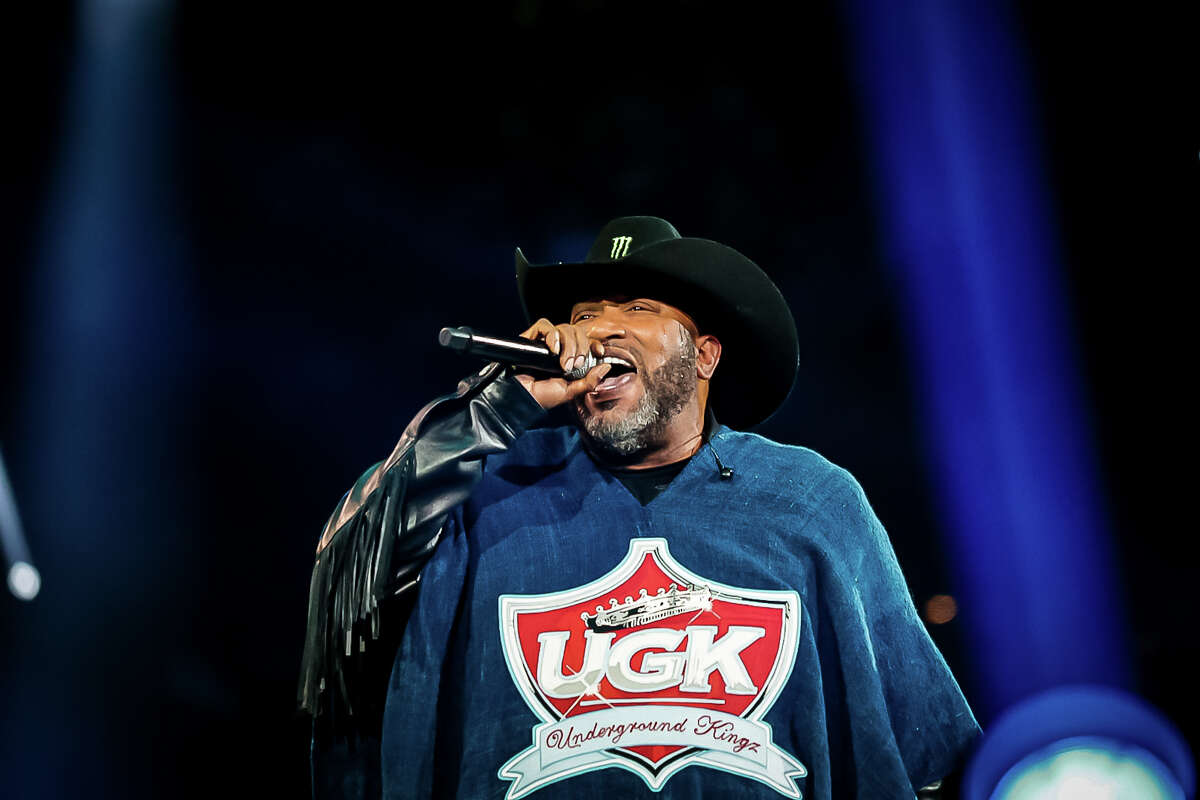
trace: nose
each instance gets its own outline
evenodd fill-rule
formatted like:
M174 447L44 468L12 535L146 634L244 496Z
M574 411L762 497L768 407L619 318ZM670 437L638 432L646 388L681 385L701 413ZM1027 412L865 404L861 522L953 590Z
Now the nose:
M603 340L626 336L626 331L622 323L622 316L620 310L613 306L606 306L594 317L590 320L591 324L587 332L589 338Z

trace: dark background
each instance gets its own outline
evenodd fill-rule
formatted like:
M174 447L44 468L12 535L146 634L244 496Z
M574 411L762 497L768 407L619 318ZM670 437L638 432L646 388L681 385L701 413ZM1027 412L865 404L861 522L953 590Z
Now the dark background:
M813 448L856 475L890 532L918 605L953 586L953 565L944 559L897 289L882 262L870 161L839 6L817 2L783 15L753 4L518 1L475 8L321 9L236 3L185 3L156 12L147 32L146 101L136 108L142 193L133 205L154 221L135 268L92 283L53 273L57 215L70 205L63 153L85 133L73 113L83 18L73 6L27 5L6 25L6 135L0 245L0 443L44 589L32 604L0 598L0 780L15 781L12 797L305 796L308 728L293 706L313 545L328 512L362 470L388 453L412 413L474 366L438 350L435 332L448 323L513 334L523 326L511 273L515 245L536 262L578 259L607 218L636 213L666 216L683 234L718 239L748 254L777 280L797 318L802 348L799 380L786 406L759 432ZM1180 20L1097 11L1074 15L1025 2L1015 7L1017 43L1030 71L1068 295L1066 301L1118 553L1139 691L1197 743L1194 670L1197 569L1183 549L1191 536L1190 299L1198 160L1194 60L1184 54ZM93 285L104 288L109 315L62 337L63 291L87 308ZM930 628L971 698L974 687L962 632L955 622Z

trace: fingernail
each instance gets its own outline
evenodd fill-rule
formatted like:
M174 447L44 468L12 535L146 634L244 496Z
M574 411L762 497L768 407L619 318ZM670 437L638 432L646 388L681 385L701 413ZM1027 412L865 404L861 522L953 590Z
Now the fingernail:
M575 357L574 362L574 369L580 369L584 367L586 360L584 356L580 355Z

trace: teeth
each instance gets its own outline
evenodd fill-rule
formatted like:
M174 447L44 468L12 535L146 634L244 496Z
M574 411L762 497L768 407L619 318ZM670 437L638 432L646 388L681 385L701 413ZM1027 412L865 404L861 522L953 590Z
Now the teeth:
M618 364L633 368L633 364L625 359L613 356L606 356L600 359L600 363Z

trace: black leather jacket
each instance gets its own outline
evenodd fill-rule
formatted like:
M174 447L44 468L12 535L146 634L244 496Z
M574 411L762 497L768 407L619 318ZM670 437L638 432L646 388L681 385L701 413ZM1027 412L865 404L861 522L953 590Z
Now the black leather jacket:
M536 401L501 365L493 364L461 382L455 393L435 400L420 411L405 430L389 458L366 471L335 508L320 537L310 585L308 624L298 692L299 707L314 716L314 752L338 742L369 740L377 736L390 665L420 579L420 571L440 540L448 514L468 497L481 477L487 455L506 450L526 429L546 415Z

